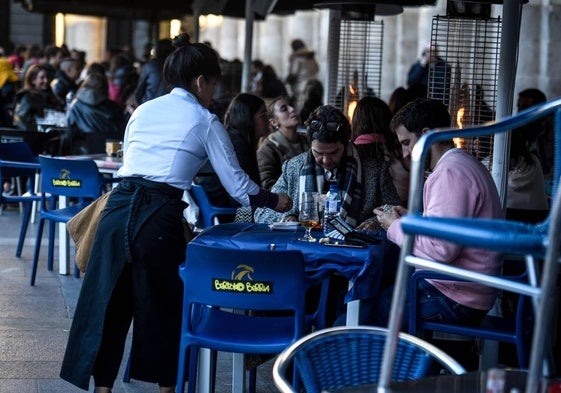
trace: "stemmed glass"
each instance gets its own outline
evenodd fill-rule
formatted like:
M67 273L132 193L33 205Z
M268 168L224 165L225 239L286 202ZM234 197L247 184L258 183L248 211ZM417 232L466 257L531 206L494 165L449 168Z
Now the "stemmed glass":
M318 192L302 192L301 195L299 207L299 222L305 227L306 231L304 236L298 240L310 242L315 242L316 240L311 234L311 229L319 223L318 200Z

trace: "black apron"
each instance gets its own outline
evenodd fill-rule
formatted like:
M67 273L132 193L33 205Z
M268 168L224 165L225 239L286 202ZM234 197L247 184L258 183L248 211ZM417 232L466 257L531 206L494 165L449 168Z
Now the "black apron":
M130 378L152 382L175 384L181 321L183 285L178 273L178 266L185 261L186 241L183 233L182 218L186 203L181 201L182 191L164 184L136 178L125 178L113 191L103 212L96 234L87 270L82 285L60 374L61 378L87 391L103 337L105 348L108 344L106 336L117 327L126 333L119 340L119 345L102 351L111 352L116 361L115 378L119 366L130 321L134 317L132 352ZM104 332L104 323L112 328Z

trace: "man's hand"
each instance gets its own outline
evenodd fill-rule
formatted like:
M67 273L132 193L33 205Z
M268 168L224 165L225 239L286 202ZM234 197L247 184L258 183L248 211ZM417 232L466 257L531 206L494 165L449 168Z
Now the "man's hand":
M289 211L292 207L293 206L293 202L291 198L286 194L282 193L278 193L280 194L277 194L279 198L277 205L274 210L281 213Z
M380 228L380 224L375 220L374 220L370 219L372 220L367 220L361 223L356 229L359 230L369 230L374 231L379 229Z
M373 213L375 213L382 229L387 230L392 223L396 220L400 218L402 214L400 213L406 214L407 210L401 206L384 205L374 209Z

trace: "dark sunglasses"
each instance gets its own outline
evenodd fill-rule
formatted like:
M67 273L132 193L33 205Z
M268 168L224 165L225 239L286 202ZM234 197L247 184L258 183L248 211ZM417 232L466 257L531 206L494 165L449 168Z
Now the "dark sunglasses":
M321 131L319 132L326 130L332 132L337 132L343 128L343 124L339 122L333 121L323 122L319 120L312 120L309 125L310 129L314 131Z

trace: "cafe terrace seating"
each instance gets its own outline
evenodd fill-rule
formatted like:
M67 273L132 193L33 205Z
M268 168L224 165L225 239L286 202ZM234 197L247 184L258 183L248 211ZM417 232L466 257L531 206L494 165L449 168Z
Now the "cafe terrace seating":
M4 180L10 178L15 178L18 182L22 177L30 179L31 185L40 167L36 156L34 156L29 146L26 142L15 142L11 143L0 143L0 179ZM21 186L15 195L0 194L0 213L4 204L13 203L21 203L23 206L23 214L22 221L16 253L16 257L20 257L21 255L28 226L31 218L32 206L34 202L39 202L42 196L32 193L25 193Z
M55 239L55 223L67 223L72 217L101 195L105 181L97 166L93 160L71 160L60 158L52 158L44 156L39 156L41 172L41 192L39 221L30 282L34 287L37 270L42 237L45 220L49 220L48 259L47 264L48 270L52 270L53 266L54 245ZM77 198L77 202L65 208L56 208L60 197ZM75 275L79 276L79 270L75 266Z
M33 130L24 130L8 127L0 127L0 143L17 142L27 142L34 155L44 154L51 155L59 155L62 141L62 135L65 130L58 128L48 128L45 132L41 132Z
M405 233L392 302L389 325L389 332L378 390L382 391L389 386L391 380L390 369L394 360L406 289L411 267L442 272L457 278L476 282L531 297L534 308L535 318L528 374L525 392L530 393L538 392L543 370L551 370L546 354L546 346L551 340L553 315L557 289L559 244L561 239L561 194L557 191L561 170L561 98L535 106L495 123L461 129L437 130L426 133L416 143L412 153L412 165L410 182L409 213L401 219L401 227ZM548 115L554 118L555 150L553 205L548 217L542 222L535 224L506 220L436 217L423 217L421 213L422 207L422 187L424 175L424 161L430 147L433 143L458 137L464 138L508 132L523 125L542 119ZM518 255L525 258L530 282L523 283L500 276L494 276L477 273L438 262L416 257L412 252L415 235L434 237L469 247L483 248L510 255ZM533 264L536 260L542 262L538 268Z
M289 382L288 375L294 366L296 377L300 378L307 393L319 393L343 388L377 383L380 371L383 350L387 335L387 328L358 326L356 327L337 327L320 330L305 336L285 349L276 359L273 369L273 376L275 384L282 393L297 393L298 389ZM458 362L441 350L425 341L405 333L400 333L392 377L393 382L421 378L444 369L455 375L466 373L464 369Z
M305 310L305 295L308 288L321 282L321 278L311 277L305 273L303 254L299 251L277 251L229 250L193 244L188 244L186 262L180 266L180 275L184 283L183 313L177 386L177 393L183 392L186 379L187 357L190 349L190 359L188 391L194 393L197 379L194 373L200 347L213 350L249 354L276 354L303 336L310 328Z

